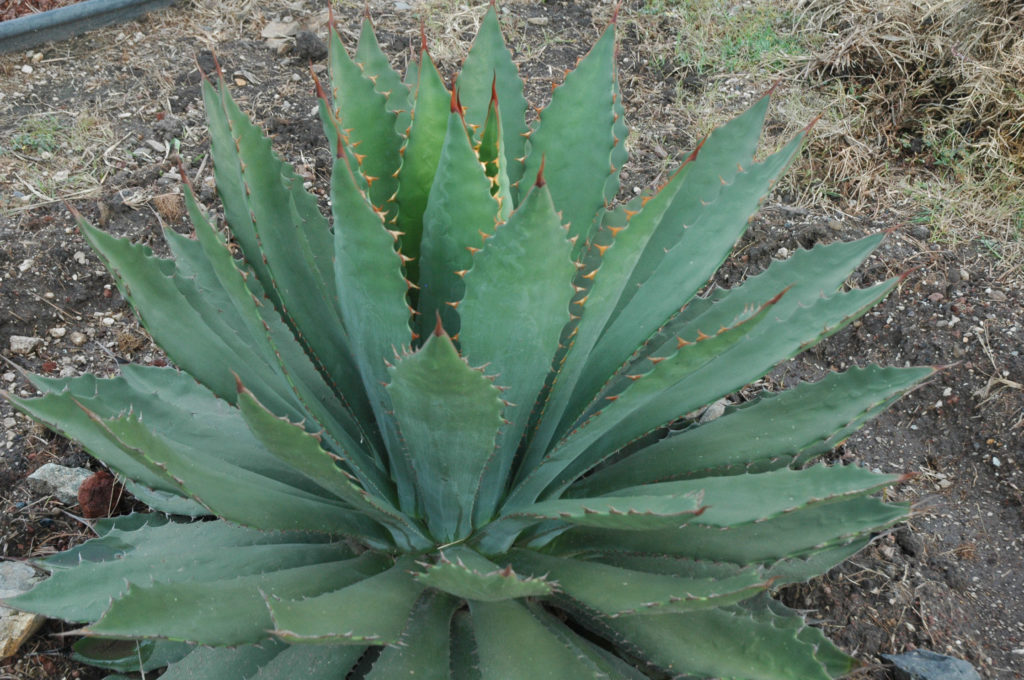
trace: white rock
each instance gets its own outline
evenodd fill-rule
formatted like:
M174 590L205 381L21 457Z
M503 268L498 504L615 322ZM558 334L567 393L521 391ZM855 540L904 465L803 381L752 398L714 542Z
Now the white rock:
M18 267L19 271L23 273L31 269L34 265L34 259L30 258L24 260L20 263Z
M30 353L43 343L43 339L38 337L12 335L9 340L10 346L10 351L15 354L26 355Z
M32 66L28 64L25 64L21 67L21 71L26 74L31 74L34 70Z
M49 329L48 333L51 337L59 339L64 337L67 332L66 328L62 327L56 327Z
M87 336L81 332L75 331L70 334L70 339L73 345L78 346L82 346L87 340Z
M27 478L28 485L34 492L45 495L52 495L65 505L72 506L77 504L78 491L83 482L93 474L89 470L82 468L74 468L48 463L37 470Z
M992 465L996 467L1000 467L1002 463L1001 464L1001 460L997 457L993 456L991 460Z
M79 265L87 265L87 259L86 254L82 251L77 251L73 254L73 258Z
M24 642L41 626L45 619L42 615L21 612L0 606L0 659L13 655ZM17 562L0 562L0 600L18 595L32 588L40 579L33 568L26 564Z

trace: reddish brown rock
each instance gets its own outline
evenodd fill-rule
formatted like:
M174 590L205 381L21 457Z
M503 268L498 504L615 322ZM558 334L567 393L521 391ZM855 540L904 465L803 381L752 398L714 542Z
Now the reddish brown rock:
M115 515L123 496L123 485L117 482L111 473L105 469L101 469L84 481L78 492L78 501L84 517L92 519Z

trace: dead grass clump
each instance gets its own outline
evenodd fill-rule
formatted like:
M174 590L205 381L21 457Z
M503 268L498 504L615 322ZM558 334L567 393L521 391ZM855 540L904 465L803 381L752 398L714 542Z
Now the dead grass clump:
M799 31L824 35L817 48L795 59L803 67L803 77L816 80L834 93L835 115L827 116L816 131L817 157L828 160L826 183L837 187L843 195L858 202L879 198L875 193L897 191L916 200L940 199L947 189L956 188L960 221L986 222L990 235L1007 244L1023 239L1024 206L1017 195L1024 176L1024 5L1018 0L889 0L883 4L871 0L796 0L794 10ZM894 160L908 162L924 180L894 187L883 167ZM878 158L878 149L888 150L887 158ZM939 226L945 229L957 220L951 218ZM926 186L934 178L941 186Z

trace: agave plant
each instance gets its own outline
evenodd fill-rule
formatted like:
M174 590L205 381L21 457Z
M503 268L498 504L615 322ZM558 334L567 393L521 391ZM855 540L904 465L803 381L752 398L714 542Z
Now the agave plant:
M843 675L857 663L770 595L770 589L822 573L867 545L873 533L904 518L907 509L875 497L900 477L811 463L933 371L929 368L853 368L784 392L731 403L718 419L700 415L702 407L728 396L856 318L885 296L897 281L846 291L842 284L882 237L802 250L733 288L702 291L774 181L799 149L803 134L761 162L753 162L768 98L709 136L660 190L614 207L627 134L616 73L613 23L528 126L524 88L491 8L450 91L425 48L404 79L390 67L367 21L353 58L332 29L328 94L322 88L321 115L334 157L330 221L219 82L204 83L216 179L230 233L226 240L186 189L195 239L167 230L173 261L78 222L144 325L178 368L125 365L116 378L32 379L44 396L10 401L82 446L126 480L127 488L153 511L96 521L97 538L38 563L51 577L10 604L82 624L79 657L119 672L168 666L163 679L636 678L678 676L806 680Z

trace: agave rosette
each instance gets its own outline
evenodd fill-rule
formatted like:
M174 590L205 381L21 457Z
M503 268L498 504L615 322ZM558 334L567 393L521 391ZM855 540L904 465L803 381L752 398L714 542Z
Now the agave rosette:
M900 479L858 468L809 464L932 372L930 368L857 368L729 407L714 421L687 416L739 389L861 315L894 288L895 280L845 291L844 280L879 243L879 236L800 251L735 287L699 294L744 230L747 219L800 147L803 134L760 162L753 161L768 98L709 136L660 190L614 207L626 139L612 24L529 126L522 83L491 8L451 92L426 51L404 78L393 70L366 23L353 58L331 30L330 75L320 112L334 156L330 221L219 82L204 82L217 186L238 258L186 188L195 239L167 230L173 260L79 223L145 327L178 368L125 365L117 378L32 379L45 396L12 402L81 445L117 473L152 512L97 521L97 538L39 563L51 577L11 604L83 624L80 658L121 672L168 666L163 680L398 678L636 678L674 675L805 680L843 675L856 663L769 595L769 588L818 575L867 545L872 533L905 517L906 507L884 503L875 493Z

